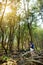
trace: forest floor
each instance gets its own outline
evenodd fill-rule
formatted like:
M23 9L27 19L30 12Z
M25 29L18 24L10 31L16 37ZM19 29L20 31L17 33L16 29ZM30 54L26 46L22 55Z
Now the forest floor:
M9 54L8 54L8 56L5 55L1 55L1 53L0 53L0 65L43 65L43 51L40 52L38 53L37 52L34 52L35 54L33 55L33 57L31 56L30 51L26 51L25 52L23 51L23 52L16 52L16 51L13 52ZM4 59L1 60L2 56ZM8 58L8 59L7 58ZM7 59L7 60L6 60Z

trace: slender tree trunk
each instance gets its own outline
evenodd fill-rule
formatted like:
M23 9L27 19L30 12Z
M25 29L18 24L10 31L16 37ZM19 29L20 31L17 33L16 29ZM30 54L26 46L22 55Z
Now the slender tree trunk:
M26 0L23 0L23 4L24 4L24 10L25 10L26 18L27 19L27 25L29 30L29 33L31 38L31 42L32 42L32 27L31 27L31 24L32 24L33 18L32 19L31 23L28 23L28 18L29 17L27 12L28 12L28 4L27 4L27 11L26 10L25 2L24 1L26 1ZM33 16L32 17L33 17Z
M14 27L10 27L9 39L9 52L13 51L12 50L13 43L14 37Z
M7 54L7 50L5 48L3 44L4 42L3 43L4 37L4 32L2 28L2 23L4 14L6 9L7 1L7 0L6 1L6 2L4 10L2 14L0 26L2 34L2 46L5 51L6 55Z
M32 28L30 24L31 23L28 23L29 35L30 33L31 43L32 41ZM27 21L28 21L28 20L27 19Z
M1 27L2 35L2 48L4 49L6 54L7 54L7 50L4 45L4 32L2 28Z
M23 41L23 37L22 40L22 51L23 49L23 43L24 45Z
M17 46L19 52L20 48L19 50L20 40L20 23L19 25L18 34L18 38L17 36L18 40L17 38L18 45Z
M23 41L22 43L22 51L23 49Z

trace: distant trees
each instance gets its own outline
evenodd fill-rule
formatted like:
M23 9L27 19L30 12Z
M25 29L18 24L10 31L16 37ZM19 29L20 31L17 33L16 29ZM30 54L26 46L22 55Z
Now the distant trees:
M42 40L43 32L42 34L43 30L41 32L41 29L39 33L38 31L39 29L37 23L37 21L38 23L40 19L43 20L42 12L43 10L42 6L43 6L42 2L43 2L42 0L40 2L39 0L35 3L36 5L35 7L33 2L33 7L32 5L30 10L29 6L30 0L26 0L26 1L23 0L23 7L24 7L22 12L20 14L20 11L17 15L17 11L21 8L20 3L21 5L21 1L19 0L14 1L14 0L13 1L11 0L9 4L7 0L6 1L6 2L5 1L6 0L2 1L2 3L1 2L0 4L0 8L1 6L0 10L2 13L1 13L0 18L0 42L2 46L2 47L5 51L6 55L7 54L9 50L10 53L12 51L13 43L15 43L16 44L14 40L18 41L17 42L17 46L18 52L20 49L24 50L22 49L27 49L29 44L30 39L32 43L33 40L34 42L38 44L38 43L42 43L43 43L43 39ZM5 16L6 7L9 6L11 10L12 11L8 13L7 12ZM6 3L5 4L3 4L2 4L4 2ZM2 11L2 7L4 10L3 9L3 13ZM43 44L41 45L41 49L42 47ZM4 5L4 8L3 7L3 6ZM16 40L15 38L16 36ZM15 4L16 4L16 5L15 6ZM40 6L39 7L39 5L40 5ZM36 8L36 6L37 6L37 7ZM41 17L40 18L40 16L41 16ZM39 18L38 19L38 17L39 17ZM35 41L36 41L37 42L35 42ZM39 42L39 41L40 41L41 42ZM40 44L39 45L40 47ZM37 46L36 45L36 47L37 47Z

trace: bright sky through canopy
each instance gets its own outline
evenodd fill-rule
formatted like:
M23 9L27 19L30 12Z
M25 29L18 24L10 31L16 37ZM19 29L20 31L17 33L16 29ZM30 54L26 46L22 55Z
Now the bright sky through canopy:
M10 7L10 4L9 6L6 6L5 12L4 14L5 16L7 12L8 13L12 11ZM1 0L0 0L1 3L3 1ZM10 1L6 2L9 3L9 2ZM2 11L3 13L3 8ZM1 14L0 13L0 15L1 15Z
M9 6L7 6L5 12L5 14L11 12L11 10Z
M3 1L1 0L0 0L1 3Z
M29 7L31 8L34 5L36 6L35 4L37 2L37 0L30 0ZM6 13L8 13L12 11L11 9L10 6L6 6L5 14L4 15L6 15ZM24 8L24 6L23 6L23 0L21 0L22 4L21 4L21 8L19 9L20 11L18 11L20 14L23 15L21 14ZM43 23L41 22L41 20L38 22L38 25L40 25L42 29L43 28ZM0 0L0 2L2 2L2 0ZM24 0L26 2L26 0ZM9 3L9 0L8 3ZM34 4L33 4L34 3ZM32 5L32 6L31 5ZM26 6L27 7L27 6Z

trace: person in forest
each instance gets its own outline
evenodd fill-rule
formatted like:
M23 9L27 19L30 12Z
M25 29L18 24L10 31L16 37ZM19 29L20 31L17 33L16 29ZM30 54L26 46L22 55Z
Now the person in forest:
M34 53L34 46L33 42L30 41L30 49L31 57L33 57Z
M33 42L30 41L30 51L34 51L34 46Z

